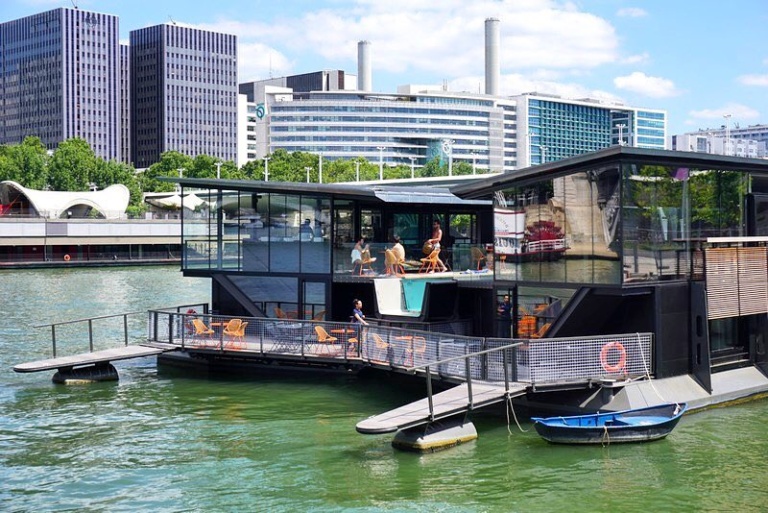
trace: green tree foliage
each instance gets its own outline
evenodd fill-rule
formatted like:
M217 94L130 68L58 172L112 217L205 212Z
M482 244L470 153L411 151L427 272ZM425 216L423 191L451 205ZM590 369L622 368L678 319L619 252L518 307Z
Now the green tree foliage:
M0 148L0 180L12 180L26 187L40 190L45 188L48 180L48 157L46 148L38 137L27 137L20 145L5 145Z
M99 161L85 139L74 138L61 142L51 158L48 170L48 183L53 190L64 191L80 191L89 189L90 176L94 174Z
M189 157L177 151L169 151L162 154L159 162L154 163L148 168L143 173L140 181L143 192L171 192L175 190L175 184L158 180L159 177L178 177L180 173L184 176L189 176L186 172L193 169L193 160Z
M447 176L447 164L445 165L442 164L439 158L436 157L426 163L426 164L422 169L422 176L426 177Z

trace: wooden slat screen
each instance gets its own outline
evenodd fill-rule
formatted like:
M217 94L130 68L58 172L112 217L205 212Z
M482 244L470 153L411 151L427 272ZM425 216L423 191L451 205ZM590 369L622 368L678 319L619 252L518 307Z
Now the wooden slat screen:
M766 247L736 247L732 248L706 248L706 283L709 319L715 319L764 313L768 312L768 261Z

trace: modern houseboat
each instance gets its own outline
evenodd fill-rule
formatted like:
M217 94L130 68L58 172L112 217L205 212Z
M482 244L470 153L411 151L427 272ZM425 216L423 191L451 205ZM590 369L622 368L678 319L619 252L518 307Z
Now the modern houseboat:
M388 363L387 371L399 369L389 355L395 340L403 340L401 366L405 374L422 373L430 364L459 383L468 379L489 380L489 371L526 386L510 397L516 404L559 410L625 409L669 401L687 402L694 409L768 392L766 341L768 334L768 161L617 146L602 151L447 187L387 185L277 183L176 178L183 190L193 190L211 206L208 218L182 219L183 274L212 280L212 316L251 318L245 333L267 338L269 321L303 326L350 322L353 299L361 299L370 325L367 334L354 330L355 360L345 351L343 366L332 358L307 359L303 344L322 330L302 329L293 333L300 339L301 355L277 360L262 347L256 352L188 348L158 356L160 363L221 370L229 366L315 370L357 371ZM509 258L509 238L524 239L525 226L549 226L564 242L556 258ZM430 237L433 219L443 227L441 258L451 271L431 274L417 272L424 259L422 243ZM388 274L384 264L395 234L406 247L404 271ZM362 237L370 248L366 272L351 260L352 248ZM494 348L515 347L513 361L488 359ZM454 355L483 355L464 366ZM378 360L366 357L367 350L384 352ZM498 307L505 295L511 299L509 310ZM382 330L399 330L411 333L397 337ZM479 247L486 262L473 256ZM522 217L509 223L509 212Z

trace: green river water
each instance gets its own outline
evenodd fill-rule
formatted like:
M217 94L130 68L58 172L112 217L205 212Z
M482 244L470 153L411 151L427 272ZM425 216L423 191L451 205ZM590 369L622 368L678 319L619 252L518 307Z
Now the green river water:
M209 301L208 281L183 278L176 267L22 270L0 272L1 313L0 335L0 512L70 511L75 512L301 512L305 511L388 512L708 511L768 512L768 399L686 415L668 439L646 444L576 447L551 445L541 440L524 420L522 433L514 421L488 414L475 418L479 440L443 452L421 455L392 449L390 435L364 436L353 428L359 420L424 395L422 390L402 391L389 382L345 377L283 378L215 378L170 372L157 368L154 358L116 362L121 381L68 387L51 383L52 372L17 374L12 369L14 364L51 357L50 331L31 326L97 315L141 311L152 308ZM72 345L87 351L87 336L70 343L62 332L59 354L73 354Z

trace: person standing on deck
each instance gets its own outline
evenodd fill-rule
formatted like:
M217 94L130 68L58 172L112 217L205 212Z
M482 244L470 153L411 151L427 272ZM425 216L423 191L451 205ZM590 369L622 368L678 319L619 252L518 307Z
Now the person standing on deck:
M362 310L362 301L356 298L353 302L353 309L352 322L364 325L368 325L368 323L365 319L365 316Z
M499 336L503 338L509 338L511 335L511 313L512 307L509 295L504 295L503 300L498 306L499 324Z
M433 222L432 237L426 241L431 244L434 250L439 250L441 247L441 242L443 235L439 220L434 220ZM440 272L444 272L448 269L440 258L438 253L437 260L440 267Z

